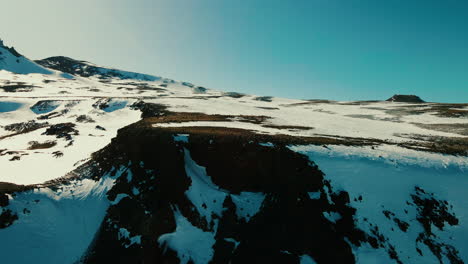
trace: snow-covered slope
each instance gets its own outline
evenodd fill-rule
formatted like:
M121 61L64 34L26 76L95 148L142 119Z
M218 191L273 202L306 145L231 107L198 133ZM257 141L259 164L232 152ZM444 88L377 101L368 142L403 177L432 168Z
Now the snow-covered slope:
M322 100L298 100L223 92L165 78L106 68L64 57L52 57L34 63L2 45L0 49L0 134L0 261L7 263L152 263L376 263L463 263L468 261L468 205L463 189L468 183L468 104L375 101L341 102Z
M10 48L4 45L2 40L0 40L0 70L4 70L16 73L23 74L35 73L44 74L52 74L52 71L41 66L31 61L20 54L13 48Z

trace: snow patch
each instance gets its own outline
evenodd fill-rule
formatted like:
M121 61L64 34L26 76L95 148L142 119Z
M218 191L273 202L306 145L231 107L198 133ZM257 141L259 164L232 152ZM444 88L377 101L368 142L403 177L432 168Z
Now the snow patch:
M324 217L328 220L333 223L335 223L343 217L337 212L323 212Z
M187 264L190 260L195 264L206 264L211 260L214 254L213 246L216 242L214 233L204 231L192 225L180 212L176 207L174 214L176 225L176 230L172 233L164 234L159 237L158 240L159 245L165 245L176 252L180 260L181 264Z
M319 192L308 192L308 194L310 198L311 199L315 200L320 199L321 193Z
M417 210L411 203L411 196L414 192L416 186L434 194L437 198L448 202L459 221L458 226L445 226L442 232L433 227L433 232L438 236L437 240L454 246L459 252L460 257L466 262L468 258L468 244L466 239L468 235L468 214L468 203L466 199L466 186L468 186L468 179L465 167L453 164L449 166L441 166L441 161L434 159L426 159L430 153L421 153L422 157L417 157L409 159L400 153L400 157L395 156L395 162L390 162L386 159L376 158L361 149L364 155L358 155L358 151L350 155L346 153L339 153L336 149L349 150L349 148L332 148L331 152L320 150L313 146L292 147L306 155L318 165L319 169L323 171L335 190L344 190L350 194L350 206L357 209L355 217L356 226L367 233L371 233L370 222L379 227L379 232L387 238L389 244L393 245L401 260L410 259L412 263L434 263L438 261L425 245L418 246L423 253L423 257L416 253L416 239L423 230L422 226L417 220ZM364 243L361 247L353 247L353 251L358 258L358 263L390 263L387 252L374 249ZM395 222L385 216L384 210L392 212L401 220L409 224L409 228L405 231L401 230ZM323 214L331 221L336 221L336 217L330 214Z
M175 142L179 142L188 143L188 139L189 135L187 134L178 134L175 136L173 136Z
M124 244L125 248L127 248L133 245L134 244L141 244L141 235L131 236L130 237L130 232L125 228L119 228L118 237L119 240L121 240L124 238L130 241L129 242Z
M259 145L267 147L274 147L274 144L270 142L265 142L267 143L259 143Z
M17 110L23 106L23 104L16 102L0 101L0 113L16 111Z
M127 106L128 102L123 100L110 100L107 104L107 106L101 109L104 111L109 113L112 112L125 108Z
M232 201L236 204L236 213L239 218L244 218L248 222L254 215L258 213L265 198L265 194L261 193L249 192L242 192L238 195L231 194Z
M192 181L190 188L184 193L195 206L198 212L210 223L214 212L217 216L222 216L223 207L223 203L227 195L227 193L212 182L210 177L206 174L206 170L204 167L197 165L192 158L188 149L184 148L185 169L187 175Z
M229 242L234 244L234 247L233 251L235 251L239 245L241 243L232 238L224 238L225 241Z
M129 195L125 193L121 193L117 195L115 199L111 202L111 205L115 205L117 204L123 199L127 197L129 197Z
M301 257L300 255L300 264L316 264L316 263L310 256L306 255L302 255Z
M97 181L88 179L73 181L69 184L60 187L57 191L47 188L42 188L31 191L16 194L15 198L10 201L9 208L18 214L19 218L13 225L5 229L0 229L0 247L2 252L6 252L10 254L1 254L2 263L15 263L19 264L40 263L57 264L77 262L86 250L93 239L106 213L109 203L105 196L106 192L114 185L114 179L106 176Z

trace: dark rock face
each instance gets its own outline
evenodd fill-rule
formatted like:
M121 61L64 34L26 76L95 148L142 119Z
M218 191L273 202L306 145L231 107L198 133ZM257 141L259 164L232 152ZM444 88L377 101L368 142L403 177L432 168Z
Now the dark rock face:
M395 95L385 101L396 102L400 102L417 103L422 103L426 102L419 97L415 95L403 95L397 94Z
M61 124L57 124L53 125L46 129L46 131L42 134L47 135L54 135L58 138L65 138L66 140L70 140L72 139L72 135L78 135L78 131L74 128L76 125L72 123L59 123Z
M168 114L169 112L166 106L160 104L148 103L147 103L143 101L138 101L129 106L132 109L141 111L141 117L144 118L152 117L156 117Z
M13 224L13 222L17 220L18 216L9 209L3 207L7 207L9 204L9 199L7 195L7 194L0 192L0 229L2 229L7 227Z
M87 62L83 61L75 60L71 58L62 56L55 56L57 57L52 57L41 60L34 61L44 67L45 67L71 74L76 75L83 77L88 77L99 74L98 67L88 66Z
M18 218L18 216L9 209L2 209L0 212L0 229L6 228L13 224L13 222L17 220Z
M115 202L110 207L100 229L81 263L180 263L176 253L167 245L158 241L161 235L174 232L177 226L174 214L175 209L195 227L205 232L213 233L216 241L211 263L299 263L301 255L309 255L319 263L356 263L350 245L358 246L368 242L376 248L380 246L372 234L367 234L355 226L353 218L356 210L349 206L349 194L343 191L335 194L317 166L305 157L290 150L285 145L276 142L273 147L260 145L256 134L247 132L243 134L189 133L187 142L174 140L180 132L169 129L148 127L143 121L120 130L118 136L104 149L94 154L94 159L86 168L97 179L107 173L115 174L119 167L127 168L124 174L117 179L115 185L108 193L109 200ZM224 209L220 216L212 212L211 219L204 217L186 194L192 183L185 169L184 156L187 150L198 166L203 166L214 184L226 195L224 200L214 201L222 204ZM242 192L264 193L265 197L259 211L248 220L237 215L233 197ZM141 236L141 243L132 244L128 238L117 239L121 228L127 229L131 237ZM340 216L335 222L324 217L324 213L334 213ZM310 199L308 192L320 193L316 199Z
M25 133L33 131L41 128L46 127L49 125L47 122L39 123L41 122L36 122L35 120L31 120L31 121L19 123L16 123L8 125L7 125L3 128L8 131L12 131L18 133Z
M9 82L5 85L1 85L0 88L1 89L5 92L11 92L9 93L20 92L29 92L33 90L33 88L36 88L37 86L32 85L24 83L25 82Z
M85 61L76 60L68 57L62 56L57 56L39 60L34 61L44 67L56 70L78 76L85 77L97 76L102 79L112 78L129 79L129 77L124 75L123 73L117 70L112 69L108 69L93 65ZM137 74L140 78L149 80L151 77L140 74Z
M411 196L412 200L418 211L417 221L423 226L424 232L420 233L417 239L417 245L423 244L427 246L442 264L445 256L452 264L459 264L463 263L456 248L451 245L437 241L437 236L433 231L434 227L442 231L446 225L455 226L453 225L458 225L459 221L453 212L451 212L451 207L447 201L440 200L435 197L433 193L428 193L420 187L415 187L415 192Z
M37 114L41 114L50 112L54 110L59 106L59 102L52 100L42 100L40 101L39 101L32 106L30 107L31 111L32 111Z
M78 115L80 116L76 117L75 121L81 123L94 123L95 121L90 117L86 115Z
M258 97L254 98L254 100L266 102L272 102L273 98L274 97L268 96L260 96L262 97Z
M7 50L13 55L18 58L22 56L20 53L16 51L14 47L9 47L5 46L2 40L0 38L0 48L3 48Z
M0 207L4 207L8 206L9 202L8 196L6 194L2 193L0 193Z

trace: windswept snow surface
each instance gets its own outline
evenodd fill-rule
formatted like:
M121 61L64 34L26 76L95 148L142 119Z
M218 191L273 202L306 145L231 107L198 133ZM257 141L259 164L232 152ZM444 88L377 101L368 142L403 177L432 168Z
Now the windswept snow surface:
M310 256L306 255L302 255L300 258L300 264L316 264L316 263Z
M215 233L210 232L206 232L192 225L176 208L174 212L174 216L176 221L176 228L175 232L163 235L158 238L158 242L161 246L165 246L170 248L176 252L182 264L187 264L190 260L195 264L207 264L212 258L214 254L213 246L216 242L215 237Z
M465 157L449 162L443 159L435 158L428 154L418 156L397 158L396 156L377 158L373 155L369 155L370 149L358 149L351 147L333 147L329 150L314 146L290 146L293 150L306 155L320 167L335 190L344 190L348 192L351 200L350 205L357 209L355 220L358 227L370 234L372 227L368 223L374 223L382 234L389 239L389 243L395 246L396 251L402 260L406 260L410 263L438 263L437 259L424 244L415 242L419 234L423 231L423 227L417 220L417 212L414 206L410 206L407 202L411 202L411 196L414 192L416 186L434 195L437 198L448 202L459 221L459 225L455 226L445 225L443 232L433 227L433 232L439 237L438 241L452 245L460 251L460 257L468 263L468 213L468 204L466 190L468 183L468 170ZM359 263L393 263L385 251L372 249L369 245L365 244L361 247L353 249ZM400 230L396 224L382 212L387 211L395 213L400 220L410 223L407 231ZM334 215L325 216L332 221L336 219ZM423 252L422 256L415 251L417 247ZM356 200L357 197L362 197L362 200Z
M53 70L43 67L23 56L19 54L13 54L9 48L5 47L0 40L0 72L5 71L20 74L33 74L54 75L62 77L71 79L72 77L71 75Z
M97 182L89 179L71 181L68 185L63 185L57 190L42 188L17 194L10 201L9 209L17 213L20 219L7 229L0 229L0 244L1 252L6 253L0 255L1 263L15 263L19 264L42 263L53 264L74 263L79 260L91 242L105 215L109 202L106 197L106 193L113 186L115 177L113 178L106 176Z
M51 119L37 120L38 115L29 108L39 100L35 99L16 99L16 102L20 103L25 107L6 113L0 113L0 126L5 126L16 123L34 120L39 123L49 123L45 127L29 132L16 135L16 131L8 131L0 127L0 147L4 152L13 151L18 153L9 155L0 155L0 166L2 170L0 181L21 184L36 184L64 176L89 158L90 154L106 146L117 133L117 130L140 119L140 112L126 108L111 112L107 112L91 107L95 100L77 97L64 99L55 98L61 102L54 110L58 115ZM50 125L69 123L75 124L74 129L78 131L76 135L72 135L72 139L59 138L55 135L44 134ZM29 142L36 141L41 143L52 140L58 142L55 146L44 149L29 149ZM77 122L77 117L85 115L95 122ZM96 129L97 124L107 130ZM10 160L15 156L20 156L19 160ZM57 151L61 152L61 156L54 155Z
M140 111L131 110L129 106L138 100L167 106L171 111L239 116L243 115L264 117L264 121L259 123L246 122L240 118L234 118L230 121L193 121L174 123L159 123L154 126L161 127L179 127L206 126L239 128L266 134L284 134L294 136L314 137L318 136L337 137L352 137L383 140L395 143L403 143L409 141L404 135L414 135L431 137L466 138L462 128L468 124L468 119L463 117L456 118L442 116L433 111L429 111L433 104L422 105L405 103L377 102L372 103L307 101L271 97L268 101L257 100L258 96L244 95L240 98L232 98L217 90L206 89L203 94L194 93L192 85L163 78L157 78L148 80L115 78L111 77L103 79L95 76L85 77L76 76L72 79L66 79L58 75L20 74L0 70L0 150L19 152L19 154L0 155L0 165L3 169L0 181L4 181L22 184L38 183L63 176L91 154L108 144L118 129L140 119ZM47 127L11 137L12 131L4 131L4 127L13 123L27 122L32 120L53 124L73 122L80 135L73 135L73 146L65 147L69 143L62 139L57 139L57 145L49 149L28 150L28 142L33 141L41 142L55 138L43 134ZM460 125L460 129L437 130L426 127L433 124ZM436 159L440 158L449 163L466 161L465 157L435 155ZM383 146L380 152L369 152L376 157L397 152ZM12 86L27 87L25 91L10 92L2 91L2 87ZM41 101L51 102L35 113L29 108ZM75 121L79 115L85 115L95 121L94 123ZM55 158L51 153L57 151L63 152L63 156ZM40 115L54 114L47 119L39 120ZM422 151L415 151L416 155L426 156ZM21 156L19 160L9 161L15 156ZM96 130L97 124L107 130ZM42 166L52 162L55 166Z
M31 61L23 56L16 57L12 54L4 47L0 44L0 70L4 70L20 74L28 74L32 73L43 74L52 74L52 71L41 66Z
M225 199L228 194L227 192L221 189L212 182L210 177L206 173L205 168L198 165L193 161L188 150L184 149L185 161L185 169L187 174L191 180L191 187L186 191L186 195L195 206L201 215L210 223L212 219L212 212L221 218L222 215L224 198Z
M17 102L0 101L0 113L10 112L15 111L22 107L22 104Z

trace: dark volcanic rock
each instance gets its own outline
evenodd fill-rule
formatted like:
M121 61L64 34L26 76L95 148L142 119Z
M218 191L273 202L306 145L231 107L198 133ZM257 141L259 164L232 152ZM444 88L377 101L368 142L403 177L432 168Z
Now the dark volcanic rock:
M7 195L3 193L0 193L0 207L4 207L8 206L9 203L9 199Z
M78 130L75 129L75 124L71 123L59 123L61 124L57 124L53 125L46 129L46 131L42 134L47 135L54 135L58 138L65 138L66 140L70 140L72 139L72 135L78 135Z
M73 59L68 57L60 56L55 56L57 57L52 57L41 60L34 61L42 66L67 73L77 75L84 77L89 77L95 75L99 75L100 73L99 68L90 66L87 61L81 61Z
M85 61L77 60L68 57L62 56L57 56L39 60L34 61L42 66L74 75L85 77L96 76L104 80L109 78L113 78L128 79L132 77L137 77L140 79L149 80L154 79L154 77L142 74L132 73L128 72L124 72L114 69L110 69L97 66Z
M447 201L437 199L433 193L429 193L419 187L415 187L415 192L411 196L413 202L417 209L418 213L417 221L423 226L424 232L420 233L416 241L417 244L425 244L438 259L442 264L445 257L453 264L459 264L463 263L462 259L460 258L458 250L453 246L449 244L437 241L437 235L433 232L433 228L443 230L446 225L454 226L459 224L459 220L451 211L451 207Z
M334 193L319 168L306 157L290 150L283 144L275 143L275 147L261 146L255 133L189 133L187 142L174 140L179 133L176 129L152 128L144 120L122 129L107 147L93 155L93 161L86 166L95 179L109 173L114 176L118 168L125 168L125 172L116 181L115 185L108 193L109 200L114 201L120 197L125 197L111 205L96 237L82 261L84 263L179 263L177 253L159 239L162 235L174 232L177 225L175 217L176 212L186 218L195 228L215 234L214 254L211 263L298 263L301 255L309 255L319 263L354 263L355 259L350 245L358 246L376 239L355 227L353 219L356 210L349 206L349 195L345 192ZM211 220L202 215L186 194L192 183L185 169L187 152L197 164L204 167L213 182L226 198L215 202L223 205L224 209L221 215L211 214ZM238 217L233 197L242 192L264 193L265 198L258 212L248 220ZM126 228L132 237L141 235L141 243L133 244L127 239L118 239L120 228ZM323 216L323 212L332 212L341 216L334 223ZM311 199L307 192L317 192L321 195L316 199Z
M32 106L30 107L31 111L32 111L37 114L43 114L48 113L56 109L60 104L60 102L59 101L51 100L42 100L37 102Z
M95 121L90 117L86 115L78 115L80 116L76 117L75 121L77 122L84 123L94 123Z
M422 103L426 102L419 97L415 95L405 95L395 94L395 95L385 101L396 102L400 102L417 103Z
M6 228L7 227L13 224L13 222L17 220L18 218L18 216L9 209L1 209L0 212L0 229Z
M8 131L13 131L17 133L25 133L29 132L45 127L49 125L47 122L40 123L33 120L31 120L31 121L19 123L16 123L8 125L7 125L3 128Z

